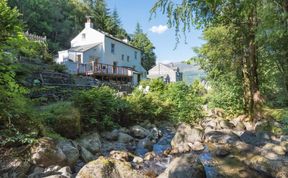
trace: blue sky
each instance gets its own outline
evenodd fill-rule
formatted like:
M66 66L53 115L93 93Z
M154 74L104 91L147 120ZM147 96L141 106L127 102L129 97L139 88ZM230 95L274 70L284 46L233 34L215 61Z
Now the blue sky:
M200 45L204 43L200 38L201 36L201 30L193 30L187 34L186 38L187 44L185 44L184 36L181 34L182 38L175 51L174 49L176 44L175 35L175 29L166 29L166 24L167 20L166 16L159 13L149 21L150 15L149 11L155 2L155 0L106 0L108 7L112 12L115 7L118 12L121 19L122 24L128 33L134 33L136 24L138 21L141 25L144 32L148 34L149 39L151 40L155 47L155 52L157 56L157 62L161 62L165 63L170 62L176 62L186 60L190 58L195 55L192 50L192 47L202 46Z

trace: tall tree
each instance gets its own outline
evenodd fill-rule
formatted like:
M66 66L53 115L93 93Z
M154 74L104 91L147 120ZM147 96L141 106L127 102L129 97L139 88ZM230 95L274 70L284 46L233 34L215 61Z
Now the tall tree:
M259 25L258 11L260 6L262 6L262 2L258 0L250 0L238 1L233 0L223 1L219 0L215 1L187 0L182 0L182 4L177 5L171 0L158 0L155 4L151 11L152 13L156 12L158 8L162 8L162 12L167 14L169 18L168 24L175 27L177 33L181 27L183 31L189 30L191 25L194 25L198 27L209 28L215 26L221 26L228 27L232 25L235 30L235 44L239 44L239 49L231 54L230 59L233 60L236 56L239 61L237 69L241 70L242 78L244 105L245 110L251 117L256 118L260 117L261 106L263 101L260 93L259 74L259 60L258 62L259 54L257 53L258 45L256 39L256 35ZM217 60L221 60L221 58L217 58Z
M70 40L83 28L83 24L85 21L85 16L90 13L90 9L85 4L80 2L77 0L52 0L54 1L46 0L9 0L8 2L11 7L17 7L22 15L23 20L26 25L24 30L37 35L47 36L47 39L49 48L52 53L55 53L61 49L66 49L70 47Z
M154 52L155 47L149 39L147 35L148 34L143 33L143 31L141 28L139 22L136 26L136 30L132 37L131 45L132 45L138 48L142 51L142 58L141 63L142 61L142 65L147 71L150 69L155 65L156 61L156 56Z

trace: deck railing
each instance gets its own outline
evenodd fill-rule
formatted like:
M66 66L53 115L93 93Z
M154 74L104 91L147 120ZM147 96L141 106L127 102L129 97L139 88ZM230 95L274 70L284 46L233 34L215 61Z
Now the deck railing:
M87 64L78 64L77 70L78 68L78 74L95 75L104 75L121 76L131 76L133 75L133 71L132 69L127 67L117 66L106 64L91 62Z

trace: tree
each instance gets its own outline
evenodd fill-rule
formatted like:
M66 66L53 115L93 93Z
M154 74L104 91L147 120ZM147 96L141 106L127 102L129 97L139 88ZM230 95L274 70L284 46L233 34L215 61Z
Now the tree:
M2 0L4 1L0 1L0 37L1 41L0 46L0 107L1 111L0 116L0 125L6 128L10 128L17 124L22 125L18 123L25 123L22 121L29 121L29 115L27 109L27 104L23 94L26 93L26 90L18 84L15 79L15 72L16 67L15 62L15 56L25 37L23 34L22 29L23 24L19 18L20 14L16 8L11 9L7 4L7 0Z
M134 34L138 34L143 33L143 31L139 22L138 21L136 25L136 29L134 33Z
M183 32L189 30L191 25L201 28L207 29L220 26L227 28L232 26L233 30L233 37L234 39L233 48L238 50L233 50L229 57L230 59L230 63L236 61L236 69L241 71L241 75L237 76L241 81L244 101L243 104L244 111L249 114L250 117L256 119L260 117L261 112L261 108L263 101L262 94L260 94L259 68L261 55L259 53L261 43L257 40L261 22L259 14L266 4L258 0L248 0L240 1L234 0L222 1L218 0L214 1L188 0L182 0L182 4L176 5L172 0L158 0L155 4L151 11L152 13L156 12L158 8L162 9L162 12L167 14L169 18L168 24L172 27L176 27L176 34L182 28ZM213 59L221 62L221 57L217 57ZM280 0L274 2L281 4ZM267 0L267 2L272 2L272 0ZM211 58L208 62L212 60Z
M137 23L136 30L132 38L131 45L132 45L138 48L142 51L142 65L147 71L153 67L155 65L156 61L156 56L154 52L155 47L154 47L152 43L147 36L147 34L143 33L143 31L140 26L139 23Z
M26 25L24 29L25 31L29 31L30 33L47 37L48 44L50 52L55 53L61 49L66 49L70 47L70 40L83 28L83 24L85 21L85 15L90 14L90 10L86 4L82 3L77 0L56 0L52 1L48 0L27 0L23 1L13 0L8 0L10 7L17 7L22 15L21 17Z

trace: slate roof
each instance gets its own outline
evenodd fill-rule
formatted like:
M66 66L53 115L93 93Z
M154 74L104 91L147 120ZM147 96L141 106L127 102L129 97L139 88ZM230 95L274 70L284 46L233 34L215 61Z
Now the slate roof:
M79 52L84 52L88 50L101 44L102 43L93 43L95 44L84 45L72 47L68 50L70 51Z

